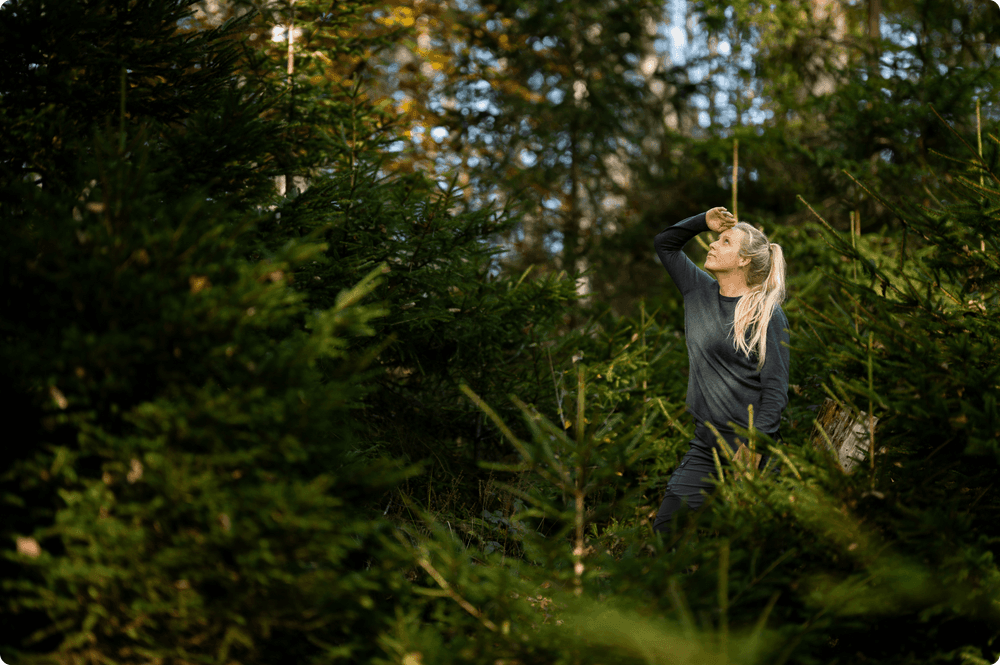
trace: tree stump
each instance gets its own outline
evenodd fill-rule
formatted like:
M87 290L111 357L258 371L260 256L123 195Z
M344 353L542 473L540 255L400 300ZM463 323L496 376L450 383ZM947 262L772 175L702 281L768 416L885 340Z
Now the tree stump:
M855 419L850 413L838 407L834 400L827 398L820 407L816 419L816 431L811 442L817 447L823 447L834 453L842 470L846 473L850 473L869 447L869 415L861 411ZM820 426L827 433L829 443L819 430ZM873 429L878 422L878 418L873 418L871 425Z

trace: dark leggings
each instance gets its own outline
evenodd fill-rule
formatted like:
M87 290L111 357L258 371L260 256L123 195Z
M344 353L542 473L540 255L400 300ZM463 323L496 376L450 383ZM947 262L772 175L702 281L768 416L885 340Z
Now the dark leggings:
M653 526L654 531L668 533L672 530L672 519L685 503L690 510L696 510L702 506L707 497L700 490L710 493L715 489L708 478L718 478L712 454L712 447L694 437L690 443L690 448L670 477L664 496ZM720 449L720 462L724 467L729 464Z
M724 469L729 466L728 458L719 447L721 445L707 429L699 425L696 429L696 436L690 443L690 448L675 471L671 474L664 497L653 525L654 531L668 533L672 530L674 518L685 503L690 510L696 510L703 505L706 497L701 491L711 493L715 488L708 478L717 478L717 473L712 452L713 448L717 449L720 463ZM739 444L734 435L725 432L723 435L732 452L738 449ZM762 469L767 462L766 453L759 464ZM705 442L715 440L715 444L711 445Z

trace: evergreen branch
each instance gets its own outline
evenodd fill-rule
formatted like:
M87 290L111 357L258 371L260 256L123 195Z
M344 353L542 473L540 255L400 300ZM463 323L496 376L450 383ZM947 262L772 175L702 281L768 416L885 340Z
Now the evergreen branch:
M675 611L680 617L680 622L686 639L693 640L695 635L695 630L692 612L684 599L679 592L676 578L671 578L668 583L669 596Z
M497 415L495 411L491 408L476 394L464 383L458 387L462 392L490 417L501 431L511 442L522 456L526 459L531 460L532 458L525 446Z
M806 322L812 331L817 340L821 344L825 343L822 338L818 332L812 324L812 322L807 319Z
M870 401L873 397L878 400L880 406L884 409L889 410L889 408L878 394L872 391L866 392L861 388L854 387L854 386L847 382L842 382L843 390L849 390L861 397L867 397ZM870 412L868 416L871 416Z
M713 446L712 451L714 464L719 476L718 476L721 482L724 482L724 477L721 464L718 453L718 450ZM720 446L728 449L728 446L724 445ZM731 451L727 451L730 452L730 458L731 456ZM712 426L709 424L710 428ZM718 435L716 431L717 437Z
M797 195L797 197L812 213L828 231L834 235L839 240L840 240L839 236L835 230L810 206L801 195ZM820 237L829 247L835 251L840 251L825 238L821 233Z
M983 497L993 486L996 483L991 483L991 484L982 490L982 491L973 503L965 510L967 515Z
M766 624L768 618L782 592L779 590L773 593L760 617L754 627L750 637L750 652L753 653L755 651L758 640ZM735 597L731 603L735 604Z
M679 431L686 437L690 436L685 430L681 428L669 414L666 410L662 402L661 398L657 397L655 400L669 423ZM683 405L677 415L679 416L684 410L687 407Z
M776 448L772 451L776 454L784 461L793 472L798 480L802 481L802 476L794 465L784 452L778 448Z
M424 555L417 559L417 563L437 582L445 592L467 612L476 618L480 620L484 627L494 632L498 630L497 626L487 618L483 616L481 612L454 591L446 580L430 563Z
M722 542L719 552L718 581L717 590L718 601L720 616L720 624L719 633L721 650L724 653L728 652L728 611L729 607L728 596L729 558L729 541L727 539ZM734 199L735 197L735 181L734 183Z
M838 467L841 471L845 471L839 460L839 455L836 454L837 448L823 426L819 421L818 417L814 417L814 421L815 429L817 429L831 450L835 452L835 459Z
M971 189L976 190L983 194L1000 195L1000 191L987 188L980 184L974 182L963 176L958 176L958 180Z
M988 173L993 180L1000 184L1000 179L992 171L989 166L979 153L968 144L957 131L948 123L947 123L932 105L927 104L938 118L975 157L984 170Z
M797 553L797 549L792 547L777 558L761 573L753 579L739 592L731 599L730 604L735 605L738 599L748 590L773 570L776 566L789 557ZM765 618L769 609L765 609ZM777 594L781 592L774 592ZM770 603L768 607L772 605Z
M947 445L955 441L957 437L953 437L948 439L937 447L924 459L924 463L928 462L934 455ZM942 472L948 469L945 469L940 472ZM926 483L928 481L931 479L927 479Z
M870 196L885 206L895 214L904 225L912 228L911 224L907 222L903 214L897 207L880 195L872 191L865 185L845 169L841 171L846 175L865 192ZM926 240L930 241L930 239L920 233Z
M886 286L890 287L898 293L905 295L892 282L886 274L877 268L871 260L863 255L853 245L848 252L846 242L841 239L839 235L799 194L798 199L803 202L822 224L844 245L843 249L839 250L828 242L828 246L843 255L852 257L861 261L864 268L878 278ZM871 194L890 209L906 224L905 220L899 211L893 206L882 198ZM855 179L851 174L844 170L843 172L867 192L872 194L866 187Z
M838 329L843 329L837 323L830 318L824 314L820 312L803 300L801 300L801 304L810 312L815 315L823 319L830 324L831 327ZM797 295L792 295L796 300L800 300Z
M502 489L538 507L538 512L530 511L521 511L517 514L522 514L526 516L538 516L542 517L549 516L560 520L564 519L565 515L568 511L563 510L542 498L538 497L507 483L501 482L497 485Z
M567 492L572 483L572 478L568 470L561 463L549 444L548 440L539 429L539 422L542 429L548 430L551 434L569 448L571 443L564 431L530 408L516 397L511 397L515 405L529 416L528 422L549 463L553 466L559 478L552 477L543 467L537 467L538 472L555 485Z
M823 388L834 401L841 410L850 413L860 413L860 411L849 397L844 389L843 382L839 381L835 375L831 373L830 378L831 381L841 394L843 401L833 392L827 384L823 384Z
M943 159L954 162L958 164L963 166L967 166L974 165L974 163L966 160L962 160L945 154L938 151L934 149L929 148L928 152Z
M934 285L937 287L957 304L963 306L964 304L958 299L949 292L942 286L938 280L935 280Z
M554 391L555 391L556 403L559 413L561 423L567 422L566 421L562 406L562 399L560 395L552 361L550 349L546 349L547 354L550 366L550 370L553 381ZM522 276L522 280L526 277L531 268L530 266ZM520 285L520 279L517 284Z
M932 198L939 207L943 208L944 206L940 200L933 194L926 184L922 184L923 188L930 198Z
M716 427L711 423L705 423L707 427L712 431L716 438L720 448L724 451L727 461L732 462L733 454L725 440L718 431Z

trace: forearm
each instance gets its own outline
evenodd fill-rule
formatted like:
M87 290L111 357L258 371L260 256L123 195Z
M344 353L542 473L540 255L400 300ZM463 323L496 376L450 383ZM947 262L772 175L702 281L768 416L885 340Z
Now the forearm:
M705 212L686 219L665 229L654 238L654 246L660 261L682 293L685 293L702 279L711 279L696 266L682 251L685 244L700 233L708 230Z
M705 212L692 216L666 228L655 237L654 243L657 253L662 261L671 254L681 251L686 243L698 234L708 230Z

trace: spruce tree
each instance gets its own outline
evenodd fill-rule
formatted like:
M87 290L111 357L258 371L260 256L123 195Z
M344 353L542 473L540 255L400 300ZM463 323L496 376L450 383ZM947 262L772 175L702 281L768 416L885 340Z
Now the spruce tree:
M514 392L534 402L553 402L549 361L572 356L581 337L570 333L555 348L545 347L574 299L573 282L564 275L503 274L497 257L505 251L499 239L522 221L512 209L469 202L457 172L399 172L401 128L392 122L377 74L357 64L372 61L402 36L385 29L374 6L361 3L298 3L292 7L276 5L246 28L256 39L245 44L254 54L245 61L244 74L284 97L266 115L282 121L282 150L300 159L309 186L275 201L274 214L255 229L260 257L292 239L316 232L327 244L326 253L297 272L294 287L307 296L310 307L326 308L361 275L383 263L390 268L371 296L385 305L386 315L371 323L381 346L375 351L361 409L365 455L426 462L426 475L411 481L410 494L427 504L440 482L470 503L477 493L480 459L496 460L514 451L506 443L494 447L486 419L459 391L465 381L509 415L517 413L505 396ZM293 9L297 34L292 44L291 76L287 42L272 43L269 38L276 21L287 27ZM402 510L401 501L386 496L383 505Z
M275 123L260 117L271 100L233 67L242 55L234 37L252 13L207 32L185 34L177 28L190 2L63 2L17 1L3 8L2 149L0 191L3 314L2 387L8 430L0 464L2 538L0 650L9 662L271 662L284 657L310 661L370 653L382 614L395 569L371 539L380 526L365 502L393 485L396 468L358 460L351 408L362 395L355 379L365 362L353 337L368 338L380 308L365 303L385 268L375 265L359 274L322 309L312 308L291 285L299 268L321 256L324 246L311 237L292 239L248 261L271 192Z

